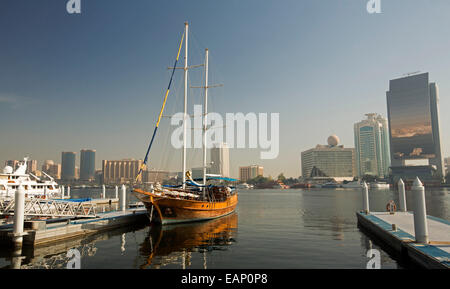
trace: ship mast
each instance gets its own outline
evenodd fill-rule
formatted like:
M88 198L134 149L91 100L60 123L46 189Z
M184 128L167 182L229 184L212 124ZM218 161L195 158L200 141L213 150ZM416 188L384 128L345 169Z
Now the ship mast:
M205 50L205 76L204 97L204 113L203 118L204 116L203 127L203 186L204 184L203 193L203 198L205 197L206 185L207 162L207 142L206 138L207 122L207 117L208 109L207 111L208 99L208 70L209 52L207 48Z
M186 186L185 181L186 183L186 147L187 137L186 139L187 129L186 123L187 115L187 105L188 83L188 31L189 25L188 27L188 22L185 22L185 39L184 72L184 104L183 127L183 142L182 165L182 187L184 190Z

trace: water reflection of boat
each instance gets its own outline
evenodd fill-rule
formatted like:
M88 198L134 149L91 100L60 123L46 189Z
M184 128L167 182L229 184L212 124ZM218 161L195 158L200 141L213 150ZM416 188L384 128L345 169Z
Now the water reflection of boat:
M230 215L209 221L161 226L152 227L147 237L140 248L141 255L147 256L145 264L141 265L141 268L158 268L170 265L178 265L184 268L189 266L192 252L204 252L215 250L222 250L234 243L238 225L238 218L236 212ZM206 267L206 260L203 265Z
M354 181L350 182L345 182L342 184L342 188L361 188L362 185L361 185L360 181Z

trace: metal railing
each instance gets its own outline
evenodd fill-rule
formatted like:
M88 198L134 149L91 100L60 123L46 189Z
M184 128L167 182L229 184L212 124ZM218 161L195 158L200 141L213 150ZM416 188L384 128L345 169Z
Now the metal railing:
M96 205L88 203L53 200L46 200L34 198L29 198L25 200L24 215L34 217L72 217L91 218L96 217ZM14 215L15 202L13 197L10 199L0 199L0 215Z

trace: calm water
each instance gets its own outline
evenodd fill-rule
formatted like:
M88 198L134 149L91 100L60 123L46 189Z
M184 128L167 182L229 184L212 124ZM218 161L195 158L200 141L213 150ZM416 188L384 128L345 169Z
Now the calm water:
M365 254L369 248L381 249L382 268L403 268L400 264L392 258L357 228L355 212L361 209L362 203L360 190L344 189L313 189L309 190L256 190L240 191L237 213L214 221L168 227L151 227L145 226L121 229L79 240L75 240L23 253L22 267L33 268L66 268L66 251L71 248L77 248L82 253L81 268L259 268L263 269L292 268L365 268L368 259ZM450 189L438 189L426 192L428 214L450 220ZM382 211L389 200L399 201L395 191L372 190L370 194L370 206L373 211ZM3 250L0 256L0 266L6 268L11 264L10 252ZM77 197L87 197L87 190L74 190L72 196ZM411 193L407 192L407 204L411 207ZM107 193L113 195L113 190Z

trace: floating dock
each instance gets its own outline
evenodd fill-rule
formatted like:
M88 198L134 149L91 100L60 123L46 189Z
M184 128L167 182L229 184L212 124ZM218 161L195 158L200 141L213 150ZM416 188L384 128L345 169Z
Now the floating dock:
M115 228L149 222L148 214L145 208L135 208L122 211L115 211L102 213L98 213L97 217L88 219L75 219L65 218L37 221L26 221L23 239L23 246L35 246L48 245L52 243L74 238L90 235ZM13 244L13 224L0 225L0 243Z
M450 222L442 219L431 216L427 216L429 243L415 243L414 220L414 215L410 212L396 212L392 214L389 212L371 212L367 214L363 212L357 212L358 226L364 231L376 237L392 249L392 251L408 261L412 261L419 266L430 269L450 269Z

